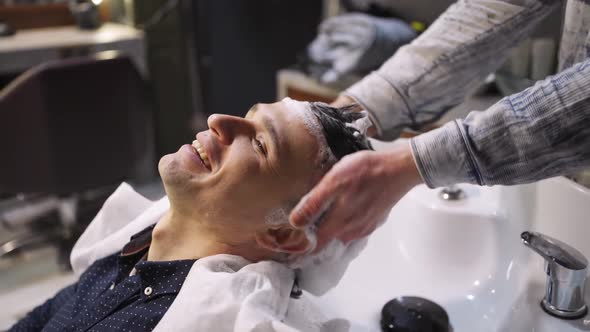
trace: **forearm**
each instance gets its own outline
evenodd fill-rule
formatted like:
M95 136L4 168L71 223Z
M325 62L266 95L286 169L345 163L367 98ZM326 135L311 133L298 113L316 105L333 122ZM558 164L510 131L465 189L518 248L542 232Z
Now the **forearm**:
M417 166L428 187L434 187L463 182L485 185L526 183L579 170L590 166L590 73L590 59L572 67L556 75L539 82L532 87L520 93L506 97L484 112L471 112L464 121L458 120L448 123L443 127L416 137L411 142Z
M410 44L403 47L379 69L348 89L345 94L353 98L368 110L377 129L379 138L388 139L397 138L404 127L418 129L439 117L444 110L459 103L490 73L497 69L505 60L509 53L508 50L528 35L537 23L559 5L558 1L517 0L510 1L488 0L476 0L474 1L460 1L452 6L424 33Z

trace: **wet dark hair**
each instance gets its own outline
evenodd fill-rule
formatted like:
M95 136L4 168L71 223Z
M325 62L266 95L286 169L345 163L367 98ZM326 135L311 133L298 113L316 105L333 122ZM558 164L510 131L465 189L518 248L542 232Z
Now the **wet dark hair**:
M374 150L364 134L359 133L357 129L347 126L346 123L352 123L356 120L361 118L366 115L360 112L361 109L359 105L353 104L339 108L331 106L327 104L319 102L310 102L310 109L318 119L323 128L323 132L329 147L335 157L339 160L346 155L363 150Z
M336 159L339 160L345 156L361 150L373 150L371 145L366 136L362 134L356 129L345 125L348 123L352 123L356 120L361 118L366 115L360 112L362 108L358 104L353 104L342 107L333 107L325 103L319 102L309 102L309 108L321 124L323 133L329 148ZM299 201L301 197L298 197L294 200L287 202L283 208L287 211L291 211ZM322 160L318 162L320 169L325 172L334 165L328 164L328 160ZM318 178L315 178L310 185L314 185ZM283 222L287 223L288 219Z

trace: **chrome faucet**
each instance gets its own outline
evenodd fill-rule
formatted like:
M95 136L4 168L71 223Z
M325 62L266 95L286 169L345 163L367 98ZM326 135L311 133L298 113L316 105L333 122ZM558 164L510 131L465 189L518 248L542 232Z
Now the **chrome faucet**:
M560 318L574 319L585 315L587 311L587 307L584 301L584 290L587 273L588 261L579 251L560 241L540 233L532 232L522 232L521 237L523 243L544 258L545 262L545 271L547 275L546 293L541 303L544 310L550 314Z

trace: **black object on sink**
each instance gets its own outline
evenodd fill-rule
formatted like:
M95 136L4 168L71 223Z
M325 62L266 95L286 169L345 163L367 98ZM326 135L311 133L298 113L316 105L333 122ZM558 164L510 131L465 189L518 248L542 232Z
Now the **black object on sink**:
M385 304L382 310L381 319L381 329L385 332L450 332L452 331L446 311L439 305L429 300L418 297L406 296L393 299Z

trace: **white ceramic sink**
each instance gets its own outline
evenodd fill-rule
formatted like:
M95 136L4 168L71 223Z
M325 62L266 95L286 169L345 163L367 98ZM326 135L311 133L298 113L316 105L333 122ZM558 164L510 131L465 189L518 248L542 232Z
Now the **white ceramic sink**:
M367 247L351 265L340 284L317 301L330 316L348 318L354 322L354 329L378 331L381 308L387 301L400 296L421 296L436 302L447 311L454 331L536 331L590 331L590 316L572 321L557 319L545 313L540 306L545 290L545 276L542 258L523 245L519 235L524 231L536 231L556 238L572 246L590 258L590 191L564 178L555 178L528 185L484 187L459 185L467 194L464 200L452 202L439 199L439 190L431 190L424 186L417 186L394 207L387 222L373 234Z

